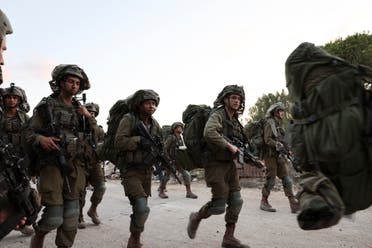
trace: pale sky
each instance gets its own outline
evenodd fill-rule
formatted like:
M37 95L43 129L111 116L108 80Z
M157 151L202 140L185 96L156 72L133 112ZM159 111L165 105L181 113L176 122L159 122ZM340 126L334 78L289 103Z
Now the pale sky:
M4 80L3 87L8 87L11 81L26 90L32 110L40 100L51 93L48 82L51 78L50 73L56 65L69 63L78 65L84 69L91 82L91 89L86 91L88 102L96 102L102 107L97 121L105 127L109 109L117 100L125 98L139 89L153 89L159 93L161 99L155 117L161 125L170 124L176 121L181 121L183 111L188 104L206 104L211 105L222 88L228 84L243 85L246 93L246 110L255 103L259 96L285 89L284 63L289 54L302 42L306 41L321 45L340 37L345 37L357 32L372 31L372 0L356 0L352 1L336 0L291 1L287 0L276 1L222 0L99 0L66 0L62 1L42 0L23 1L19 0L2 0L0 7L8 16L15 32L7 38L8 51L4 54L7 63L3 66ZM248 117L246 111L243 118Z

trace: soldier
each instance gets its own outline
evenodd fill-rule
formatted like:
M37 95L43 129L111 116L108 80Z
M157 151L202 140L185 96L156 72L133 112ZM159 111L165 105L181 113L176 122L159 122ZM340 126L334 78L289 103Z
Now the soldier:
M91 160L87 169L87 184L85 188L84 193L80 199L80 208L79 221L78 228L82 229L86 227L83 214L83 210L85 203L86 189L89 183L93 186L93 191L92 195L90 199L91 205L87 213L89 217L91 217L92 221L95 225L99 225L101 222L98 216L97 211L97 207L102 200L106 189L103 169L102 167L102 163L95 154L91 154ZM97 128L93 130L93 135L95 147L96 146L104 141L104 131L102 127L97 125ZM88 103L84 105L94 119L99 115L99 105L94 103Z
M237 117L243 112L245 103L245 95L243 87L235 85L227 85L219 94L214 104L214 108L205 126L204 133L204 137L207 143L207 147L209 154L205 168L205 179L208 187L211 187L212 197L211 201L207 202L198 212L194 212L190 214L189 222L187 227L187 231L190 238L194 240L197 229L202 219L206 219L212 215L217 215L222 214L226 211L225 217L226 225L226 231L223 238L222 247L237 248L244 248L248 247L234 237L234 231L243 202L240 192L241 188L239 182L239 178L236 165L234 159L239 151L237 147L226 140L223 136L230 137L235 137L244 141L244 136L242 126Z
M15 167L8 168L6 160L2 156L6 153L7 155L14 156L13 151L15 149L9 149L9 147L4 147L5 144L0 144L2 150L1 154L2 160L0 164L0 173L2 173L0 183L0 240L14 228L22 228L26 223L30 224L37 218L38 210L35 191L30 187L27 176L23 168ZM0 84L3 84L2 69L2 65L4 65L3 51L7 50L6 43L6 35L11 34L13 31L10 23L6 15L0 9ZM22 209L17 208L9 199L9 194L18 198L19 195L15 195L14 185L8 184L11 180L14 184L14 179L16 179L15 183L20 183L17 186L17 192L22 195L17 199L17 202L22 204L27 202L32 205L26 205L29 207L27 212ZM12 177L10 181L10 175L15 176L17 175L23 175L16 178ZM18 162L20 161L14 161L14 157L8 163ZM2 97L0 94L0 105L2 105ZM5 170L8 172L4 175ZM2 111L1 106L0 109Z
M23 139L21 133L24 129L30 117L23 111L18 107L24 103L24 95L22 89L11 84L11 87L5 88L2 92L4 111L0 113L0 138L3 143L8 144L12 144L15 150L17 157L21 158L25 156L23 145L24 144ZM19 229L20 232L27 236L32 235L35 231L29 226L25 226Z
M196 199L198 197L191 190L190 183L191 185L191 177L189 172L183 168L181 166L178 162L177 164L176 156L177 150L185 150L186 148L182 136L183 129L184 125L180 122L176 122L171 125L171 133L166 139L164 143L164 151L167 156L174 162L177 170L183 177L184 182L186 189L186 198ZM161 178L159 188L159 197L164 199L169 197L165 194L166 185L169 180L170 173L169 170L166 170L165 175Z
M284 156L285 151L289 151L288 146L284 139L285 133L282 127L282 121L286 108L281 102L277 102L269 107L266 113L266 119L264 127L264 141L265 145L263 151L263 156L266 168L266 181L262 191L262 197L260 207L261 210L272 212L276 212L276 210L269 204L268 199L270 193L275 184L276 176L282 180L285 195L288 197L291 211L292 213L296 213L299 209L298 203L293 193L292 184L292 180L288 174L287 165L287 160Z
M95 120L85 107L75 100L74 96L91 87L88 78L83 69L75 65L63 64L55 67L52 73L52 79L49 83L53 92L50 96L43 98L34 110L27 133L27 141L38 152L39 176L39 192L41 196L41 202L44 207L41 219L34 225L35 234L31 240L30 248L43 247L44 235L57 228L55 243L57 247L72 247L77 231L79 212L79 198L85 187L85 157L87 150L92 149L90 140L91 134L90 130L94 129L97 124Z
M130 236L128 241L127 248L137 248L142 247L140 240L140 236L144 229L144 225L149 214L150 210L148 206L147 199L151 194L152 166L155 164L156 160L151 154L150 150L154 143L147 138L143 137L138 130L140 125L144 126L152 137L157 137L158 140L161 140L161 129L158 123L152 116L156 110L160 100L158 94L152 90L139 90L133 95L130 107L130 112L123 117L119 124L115 138L115 147L120 151L119 166L121 172L122 184L124 187L125 194L128 198L132 207L132 212L130 226Z

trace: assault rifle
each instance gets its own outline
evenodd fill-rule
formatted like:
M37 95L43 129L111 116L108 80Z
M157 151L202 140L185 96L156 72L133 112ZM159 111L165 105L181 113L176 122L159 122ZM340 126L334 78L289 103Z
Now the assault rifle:
M64 182L68 193L71 193L71 189L68 177L71 173L73 169L72 165L68 162L66 158L69 156L67 150L67 142L66 135L59 130L56 126L51 109L47 103L43 105L45 109L44 113L46 114L46 117L48 125L46 129L40 129L35 131L38 133L44 135L48 137L55 137L60 139L59 144L59 150L53 151L54 152L57 159L58 166L62 175L64 178Z
M179 184L182 184L176 173L176 169L174 167L174 162L171 160L164 154L163 147L162 143L159 137L155 137L151 135L147 129L142 121L141 121L138 126L138 135L139 135L149 140L153 144L150 149L149 154L145 159L144 163L147 164L151 164L152 162L149 161L156 161L152 164L156 164L156 162L160 162L162 166L170 171L176 179ZM146 162L147 159L149 162Z
M236 146L239 150L237 160L239 164L244 164L244 162L253 164L255 166L258 168L264 168L264 166L263 164L257 157L250 153L248 147L246 147L245 143L238 138L236 137L228 138L227 136L223 135L223 138L228 142Z
M27 175L27 169L28 165L26 159L20 158L17 157L14 148L11 144L4 145L6 144L0 143L0 195L2 199L0 199L0 211L9 211L8 204L10 204L13 211L11 211L10 216L0 226L0 240L4 237L18 225L23 217L26 217L26 225L30 225L36 221L37 215L41 208L37 198L37 194L35 190L30 187L29 178Z
M299 163L299 159L292 154L286 145L279 141L281 145L277 145L276 148L276 150L280 156L278 157L289 161L297 173L298 172L303 172Z

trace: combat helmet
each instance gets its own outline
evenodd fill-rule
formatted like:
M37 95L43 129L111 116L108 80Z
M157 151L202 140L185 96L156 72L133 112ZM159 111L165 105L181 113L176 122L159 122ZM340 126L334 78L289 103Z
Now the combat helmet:
M174 131L177 127L182 126L180 127L184 128L184 124L181 122L174 122L171 126L171 128L170 132L173 133L174 133Z
M8 95L13 95L18 96L20 100L18 104L18 107L23 111L28 112L30 109L30 107L27 101L27 99L25 91L21 88L17 86L16 87L14 83L12 83L11 82L10 87L3 89L2 88L1 95L4 97Z
M5 35L12 34L13 32L13 30L9 21L9 20L3 11L0 8L0 42Z
M10 23L9 20L3 11L0 8L0 46L2 42L2 40L5 36L6 35L13 33L13 31ZM0 67L0 84L4 83L3 82L3 79L1 65Z
M240 96L241 96L242 100L241 101L240 107L238 111L239 114L242 114L244 110L245 106L245 93L243 87L244 86L232 85L228 85L223 88L223 90L218 94L217 98L214 102L214 108L220 107L220 106L224 105L224 98L232 94L236 94Z
M95 117L97 117L99 113L99 105L95 103L91 102L92 103L87 103L84 105L89 112L93 112L95 113Z
M147 100L154 100L157 107L159 105L160 99L159 95L154 91L150 89L143 89L136 91L133 95L131 104L131 110L134 111L138 111L138 109L141 103Z
M277 102L277 103L272 104L268 109L266 112L266 117L268 117L272 116L275 111L283 110L284 111L286 110L286 106L281 102Z
M60 89L59 85L59 81L64 79L66 76L70 75L78 77L80 80L80 86L78 94L82 93L81 92L90 88L90 83L88 78L86 74L83 69L76 65L72 64L61 64L57 66L56 66L52 72L51 74L52 78L52 79L49 83L53 93L58 93Z

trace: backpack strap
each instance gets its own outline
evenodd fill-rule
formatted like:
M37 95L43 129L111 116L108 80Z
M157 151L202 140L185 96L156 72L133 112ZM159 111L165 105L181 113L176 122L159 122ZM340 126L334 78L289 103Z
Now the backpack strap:
M324 110L318 113L316 113L312 114L305 118L301 119L295 119L293 120L295 124L306 125L311 124L325 117L334 113L339 112L348 107L359 103L359 99L357 98L352 98L351 100L335 105Z

